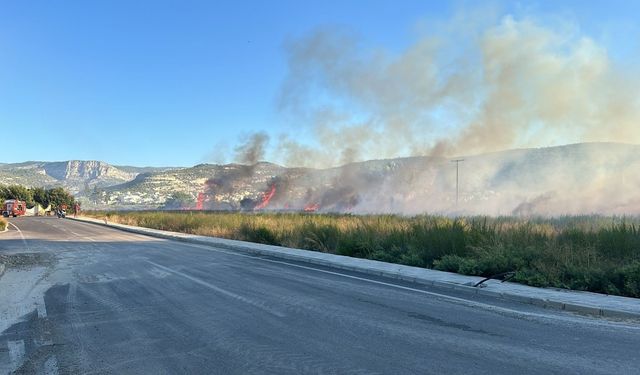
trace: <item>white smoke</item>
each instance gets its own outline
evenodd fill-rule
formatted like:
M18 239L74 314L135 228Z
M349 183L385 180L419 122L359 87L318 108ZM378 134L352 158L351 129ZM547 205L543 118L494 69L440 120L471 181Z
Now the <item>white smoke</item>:
M363 160L393 158L401 156L425 155L431 157L391 162L378 165L347 166L334 176L321 171L315 180L310 172L286 181L300 207L308 203L325 202L329 207L347 207L357 213L377 212L414 213L549 215L593 213L640 214L640 176L636 173L640 162L639 147L616 144L591 144L536 150L519 150L490 154L495 151L528 147L541 147L583 142L640 143L640 75L637 70L623 68L611 58L605 46L582 32L574 23L547 25L531 18L518 18L508 15L488 23L465 14L437 27L398 53L379 48L367 48L350 32L322 29L287 44L288 73L281 90L279 109L302 131L315 141L306 144L288 134L279 138L273 159L288 166L329 167ZM263 158L268 139L265 134L257 134L237 150L237 160L251 165ZM447 158L455 156L466 156L460 167L460 204L456 205L455 167Z
M640 142L640 87L637 72L625 72L611 60L606 48L574 27L543 26L532 19L506 16L489 26L461 28L464 37L437 33L420 38L398 55L378 48L365 50L354 35L342 31L318 30L287 45L289 72L282 89L280 108L313 135L316 144L308 146L284 137L280 143L281 158L287 165L329 166L351 161L413 155L441 155L448 156L496 151L517 147L544 146L589 141ZM457 16L446 29L452 30L466 22Z

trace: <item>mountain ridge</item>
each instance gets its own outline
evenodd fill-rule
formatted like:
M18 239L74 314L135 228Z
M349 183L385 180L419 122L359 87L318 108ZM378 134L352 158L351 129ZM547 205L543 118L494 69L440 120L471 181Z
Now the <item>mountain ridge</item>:
M97 161L0 163L0 183L7 183L7 175L14 174L14 181L22 179L45 186L61 185L70 189L87 208L122 209L156 209L180 193L183 201L179 207L187 209L279 210L368 213L379 212L413 214L425 212L506 215L605 213L640 214L640 199L635 193L640 186L640 179L636 172L640 166L640 145L608 142L591 142L559 146L516 149L459 157L465 160L459 163L459 195L456 199L456 168L449 158L434 156L419 156L361 161L330 168L289 168L269 162L260 162L253 165L231 164L199 164L192 167L170 168L120 167Z

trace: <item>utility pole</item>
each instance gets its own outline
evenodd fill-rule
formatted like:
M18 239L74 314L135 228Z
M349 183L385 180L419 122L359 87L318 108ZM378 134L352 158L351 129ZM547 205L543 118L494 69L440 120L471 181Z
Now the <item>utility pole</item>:
M459 192L459 163L465 160L463 159L455 159L450 161L456 163L456 207L458 206Z

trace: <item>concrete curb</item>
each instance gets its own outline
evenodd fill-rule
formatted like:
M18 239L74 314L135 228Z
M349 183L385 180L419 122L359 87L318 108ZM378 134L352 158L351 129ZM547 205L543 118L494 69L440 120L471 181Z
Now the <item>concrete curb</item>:
M493 280L486 282L486 288L470 287L482 278L371 260L297 249L203 236L138 227L114 223L109 223L105 220L86 218L72 218L68 219L105 226L125 231L154 237L210 246L236 251L302 262L400 280L430 286L434 286L494 297L506 300L558 310L563 310L583 315L599 316L608 318L640 320L640 299L603 295L595 293L544 288L536 288L514 283L503 283ZM593 301L590 303L583 303L579 300L585 297ZM612 303L620 305L613 308Z

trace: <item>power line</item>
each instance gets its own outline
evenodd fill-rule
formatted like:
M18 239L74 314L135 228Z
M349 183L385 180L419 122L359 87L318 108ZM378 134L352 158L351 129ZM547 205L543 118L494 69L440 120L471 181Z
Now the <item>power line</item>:
M459 163L465 160L463 159L455 159L450 161L456 163L456 207L458 206L459 194Z

